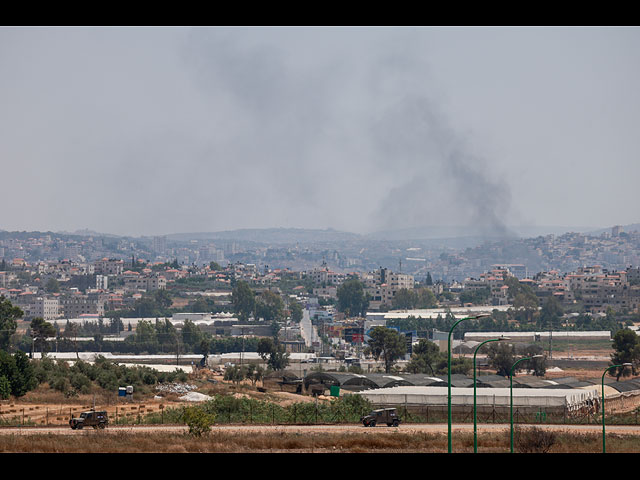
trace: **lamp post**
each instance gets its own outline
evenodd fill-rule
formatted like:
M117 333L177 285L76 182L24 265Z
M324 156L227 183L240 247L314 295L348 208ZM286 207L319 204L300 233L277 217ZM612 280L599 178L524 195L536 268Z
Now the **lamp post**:
M533 355L535 356L521 358L512 365L510 373L510 452L513 453L514 439L513 409L513 384L512 379L514 370L517 364L525 360L530 360L536 358L542 358L544 355Z
M609 367L603 372L602 379L602 421L603 433L602 437L603 445L603 453L606 453L605 434L605 401L604 382L604 378L607 372L612 369L620 367L623 368L627 366L631 366L631 363L624 363L620 365L613 365Z
M476 372L476 357L479 350L483 345L487 343L496 341L507 340L507 337L499 337L501 338L491 339L487 340L479 344L474 353L473 361L473 365L474 383L473 381L474 389L474 453L477 453L477 408L476 393L477 389Z
M461 322L465 320L481 318L491 316L487 314L483 314L481 315L471 316L463 318L455 322L452 326L449 332L448 339L448 453L452 453L452 422L451 399L451 344L452 334L455 327Z

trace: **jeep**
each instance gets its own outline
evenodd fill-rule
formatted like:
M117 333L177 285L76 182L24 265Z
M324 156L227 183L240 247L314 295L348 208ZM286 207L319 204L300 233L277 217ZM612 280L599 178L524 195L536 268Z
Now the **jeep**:
M369 415L364 416L360 419L365 427L375 427L377 423L385 423L390 426L398 427L401 421L402 420L398 417L396 408L384 408L371 411Z
M79 417L73 417L68 421L72 429L81 429L85 426L91 426L95 429L99 428L102 429L106 427L108 423L108 416L106 411L99 411L90 410L81 413Z

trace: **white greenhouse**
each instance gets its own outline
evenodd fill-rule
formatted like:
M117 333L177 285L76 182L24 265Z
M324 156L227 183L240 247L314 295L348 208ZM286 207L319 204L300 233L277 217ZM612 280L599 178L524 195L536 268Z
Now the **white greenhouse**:
M595 388L589 389L513 388L513 408L536 410L540 409L549 410L564 411L570 414L593 409L599 404L599 391ZM364 397L375 405L405 407L448 406L448 388L444 387L416 386L398 386L396 387L375 389L362 391L355 393ZM483 410L511 408L511 388L477 388L476 395L477 408ZM461 407L473 407L474 401L474 388L468 388L452 387L451 405L457 409Z

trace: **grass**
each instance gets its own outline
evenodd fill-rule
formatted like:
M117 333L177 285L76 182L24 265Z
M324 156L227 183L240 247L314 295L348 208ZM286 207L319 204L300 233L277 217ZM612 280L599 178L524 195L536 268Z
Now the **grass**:
M403 433L399 431L387 433L301 433L297 432L255 433L211 433L198 437L182 433L128 433L124 432L110 433L92 430L76 435L43 434L39 435L0 435L0 453L200 453L426 453L447 453L447 435L430 433ZM557 434L549 453L601 453L602 437L597 434ZM486 433L478 436L478 453L509 453L510 439L508 433ZM607 453L637 453L640 445L638 436L612 434L607 436ZM473 434L461 434L454 437L453 448L454 453L473 453Z

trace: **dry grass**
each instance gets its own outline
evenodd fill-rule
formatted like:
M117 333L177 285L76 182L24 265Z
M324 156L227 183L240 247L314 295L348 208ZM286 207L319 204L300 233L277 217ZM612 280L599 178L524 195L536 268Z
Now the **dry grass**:
M415 453L447 453L447 436L443 434L428 433L381 433L373 435L366 433L289 433L285 432L271 433L211 433L202 437L192 437L187 434L145 433L87 431L80 435L4 435L0 437L0 453L191 453ZM549 453L600 453L602 446L601 436L594 434L577 435L559 434ZM509 434L479 434L478 453L508 453L510 448ZM637 453L640 438L627 435L621 436L613 435L607 436L607 453ZM473 453L473 434L463 434L454 438L453 449L455 453Z

